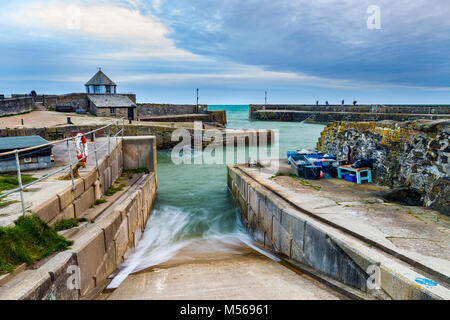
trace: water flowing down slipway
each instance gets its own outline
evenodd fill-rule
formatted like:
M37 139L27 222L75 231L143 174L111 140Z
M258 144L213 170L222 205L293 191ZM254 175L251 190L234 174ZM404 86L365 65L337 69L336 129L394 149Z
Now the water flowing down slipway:
M226 179L226 164L201 165L189 164L175 165L171 159L171 151L158 151L158 194L152 214L147 224L143 237L135 250L129 253L108 288L116 288L130 274L159 265L171 259L184 249L200 243L209 243L201 250L214 250L215 253L236 251L238 246L245 244L274 260L278 259L254 246L250 237L245 231L242 225L232 197L227 188ZM284 158L287 150L307 148L314 148L320 133L325 126L321 125L286 122L272 122L248 121L248 106L210 106L209 109L227 110L228 128L257 129L279 129L279 156Z

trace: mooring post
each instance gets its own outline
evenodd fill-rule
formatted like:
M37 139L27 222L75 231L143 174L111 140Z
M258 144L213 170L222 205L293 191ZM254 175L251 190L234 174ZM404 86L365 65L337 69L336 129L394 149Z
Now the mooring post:
M19 155L19 151L17 150L15 150L16 165L17 169L17 174L19 186L20 196L21 200L22 212L23 216L25 216L25 207L23 195L23 190L21 176L20 166Z
M72 190L75 190L74 181L73 171L71 157L70 152L71 154L70 149L70 147L69 140L65 141L67 142L67 146L68 158L70 169L72 185Z

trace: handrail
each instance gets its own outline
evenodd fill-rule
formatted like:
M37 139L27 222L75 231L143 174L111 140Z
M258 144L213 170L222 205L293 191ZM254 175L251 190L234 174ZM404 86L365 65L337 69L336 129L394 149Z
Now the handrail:
M75 139L77 137L71 137L63 139L54 141L44 144L36 146L17 150L20 153L33 150L38 149L45 147L68 141ZM109 127L113 125L114 124L109 124L99 128L95 129L83 134L84 136L91 134ZM0 157L3 156L11 155L16 153L16 149L12 151L4 152L5 153L0 153ZM120 120L124 120L124 118L118 118L120 119L115 121L112 123L116 123Z
M73 191L75 187L73 172L73 165L88 158L86 156L73 162L70 157L71 151L69 141L76 139L76 136L75 136L32 147L0 153L0 157L11 155L15 155L17 175L19 187L8 191L0 195L0 199L10 195L16 192L20 192L20 197L22 208L22 213L25 217L25 205L23 197L23 191L28 187L46 179L70 167L72 186ZM22 184L21 172L20 168L19 153L27 152L58 144L63 142L67 142L68 160L68 164L48 173L40 178L25 185ZM108 145L108 155L111 151L110 146L111 130L111 126L115 125L116 131L113 136L116 142L120 133L123 138L125 129L124 118L119 118L111 123L83 134L85 136L92 134L93 136L94 148L94 152L96 163L96 167L98 170L98 164L97 151ZM95 140L95 133L108 127L107 140L109 141L97 148ZM120 131L118 129L119 120L122 120L122 127Z

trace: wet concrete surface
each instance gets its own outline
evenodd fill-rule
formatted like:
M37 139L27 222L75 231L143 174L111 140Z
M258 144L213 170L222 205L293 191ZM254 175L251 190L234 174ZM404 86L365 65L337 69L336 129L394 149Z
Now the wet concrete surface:
M234 245L225 247L213 242L201 241L188 246L167 262L131 275L113 292L104 292L97 299L123 300L127 299L150 300L176 300L181 299L204 300L228 300L232 299L243 300L277 300L281 299L294 300L331 300L346 299L344 296L328 288L319 282L304 274L296 272L244 245Z

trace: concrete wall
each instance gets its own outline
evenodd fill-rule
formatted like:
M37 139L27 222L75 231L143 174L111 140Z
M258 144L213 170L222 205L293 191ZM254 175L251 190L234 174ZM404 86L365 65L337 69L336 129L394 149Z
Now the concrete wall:
M5 116L12 115L32 111L34 107L34 101L32 97L17 97L19 98L4 99L0 99L0 118L1 116Z
M393 187L405 186L414 188L423 194L425 206L433 208L446 214L450 215L450 166L449 162L450 154L450 121L440 120L441 121L387 122L378 122L348 123L336 122L328 125L321 134L317 146L320 151L337 155L339 159L347 159L342 150L344 146L349 145L351 150L351 162L355 161L361 158L371 158L375 160L373 171L373 178L376 183Z
M123 166L125 170L131 170L135 169L146 168L151 171L156 171L157 163L157 152L156 141L155 137L143 136L138 136L136 137L124 137L123 144Z
M25 270L15 276L8 282L0 287L0 300L47 300L51 298L57 300L68 299L72 300L83 298L94 292L96 287L102 285L107 278L124 260L124 256L127 250L136 246L143 232L156 196L157 184L155 166L151 173L144 175L127 191L127 195L124 201L113 203L110 208L105 211L106 216L100 216L75 238L75 243L70 249L55 255L32 269ZM97 193L102 194L120 174L122 170L122 143L119 143L108 158L101 162L98 170L94 170L76 182L75 192L70 187L62 191L45 203L33 208L33 212L51 225L60 219L65 219L83 216L83 211L93 203ZM78 278L79 288L69 285ZM79 278L74 274L75 270L79 270ZM154 154L147 154L151 159Z
M432 292L426 288L417 285L413 279L420 275L387 257L369 248L366 244L360 245L338 230L334 230L299 211L281 198L246 175L236 166L228 166L228 174L227 181L229 189L232 193L239 209L243 225L255 240L269 249L275 251L286 260L314 270L318 273L378 298L383 299L440 299L436 290ZM369 265L377 265L380 269L380 290L370 289L366 286L369 275L365 271ZM444 289L444 295L449 293Z

